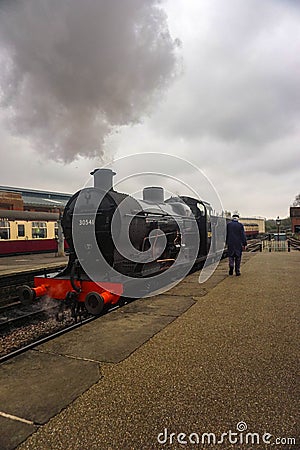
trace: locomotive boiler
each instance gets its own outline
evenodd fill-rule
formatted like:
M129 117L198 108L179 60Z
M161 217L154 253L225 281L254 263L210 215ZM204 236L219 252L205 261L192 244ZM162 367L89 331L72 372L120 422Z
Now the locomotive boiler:
M94 186L82 189L71 197L64 210L62 221L64 235L69 247L69 259L66 268L58 274L49 276L39 276L34 278L34 287L24 286L19 287L19 296L22 303L29 304L39 297L48 296L72 307L75 315L86 309L90 314L99 315L106 307L118 303L121 298L128 297L135 298L152 295L186 275L194 265L204 261L213 243L212 236L214 221L209 203L190 197L171 197L165 200L163 187L145 187L141 200L115 190L113 186L113 177L115 173L109 169L96 169L91 173L94 178Z

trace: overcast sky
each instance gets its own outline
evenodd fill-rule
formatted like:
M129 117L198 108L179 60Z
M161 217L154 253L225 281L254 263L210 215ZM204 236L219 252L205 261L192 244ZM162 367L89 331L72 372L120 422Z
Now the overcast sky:
M112 0L108 2L95 0L29 0L25 2L12 0L1 3L0 14L0 85L1 99L0 122L0 184L4 185L73 193L87 182L91 170L115 159L135 153L155 152L161 174L166 168L164 158L159 164L161 152L183 158L196 166L207 176L217 192L225 209L239 211L243 216L286 217L289 213L289 207L300 190L300 1L294 0L172 0L161 2L159 8L154 0ZM193 172L188 180L205 199L210 200L201 175ZM181 180L180 166L174 164L174 176ZM131 164L130 159L124 159L124 164Z

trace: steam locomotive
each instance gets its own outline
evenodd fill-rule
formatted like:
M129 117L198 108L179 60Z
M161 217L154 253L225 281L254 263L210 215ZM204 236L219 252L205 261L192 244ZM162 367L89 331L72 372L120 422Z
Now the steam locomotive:
M34 287L24 286L19 287L19 297L22 303L29 304L39 297L46 296L63 301L62 304L71 306L75 315L85 310L94 315L98 315L106 308L117 303L125 297L137 298L151 295L186 275L194 267L204 263L208 256L212 259L223 252L224 244L222 236L219 243L216 231L222 218L213 215L210 203L187 196L164 198L164 189L160 187L146 187L143 191L143 200L138 200L129 195L116 191L113 186L113 177L115 173L109 169L96 169L91 173L94 177L94 187L84 188L73 195L66 205L62 219L62 226L69 249L69 259L66 268L56 275L34 277Z

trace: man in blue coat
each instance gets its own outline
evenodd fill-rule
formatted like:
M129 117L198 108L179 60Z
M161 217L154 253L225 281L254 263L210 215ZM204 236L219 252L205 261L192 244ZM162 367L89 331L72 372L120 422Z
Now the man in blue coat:
M246 248L247 242L245 232L243 224L238 222L239 216L238 214L233 214L232 221L227 224L227 230L226 241L228 249L229 263L229 275L233 275L234 267L237 276L241 275L240 274L240 267L242 254L242 250Z

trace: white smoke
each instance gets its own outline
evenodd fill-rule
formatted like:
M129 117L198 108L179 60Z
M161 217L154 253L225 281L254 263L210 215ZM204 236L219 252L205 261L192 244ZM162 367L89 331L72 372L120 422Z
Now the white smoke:
M2 68L0 75L1 104L5 111L13 134L27 137L37 150L54 159L68 162L80 155L90 157L103 155L103 144L106 137L119 127L139 122L159 97L176 73L176 50L178 42L172 39L169 32L166 15L157 0L8 0L0 5L0 63Z

